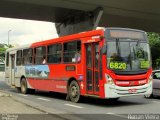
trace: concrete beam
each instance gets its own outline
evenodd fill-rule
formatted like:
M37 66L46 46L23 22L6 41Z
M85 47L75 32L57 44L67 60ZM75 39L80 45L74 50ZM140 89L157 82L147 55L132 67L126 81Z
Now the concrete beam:
M57 32L63 35L73 33L77 33L75 32L82 31L91 30L94 25L94 30L97 25L105 27L121 27L134 28L143 30L151 32L160 32L160 9L159 4L160 6L160 1L158 0L102 0L97 1L89 0L1 0L0 5L0 16L3 17L26 19L45 21L56 22L57 26L61 26L62 27L58 30L63 32ZM95 9L99 7L100 5L103 9L103 14L99 12L99 17L97 17L97 20L93 19L93 15L92 13ZM67 20L67 22L62 22L63 20ZM62 28L64 28L67 30L60 30ZM78 25L77 22L81 22ZM66 23L62 25L60 23ZM100 19L101 18L100 22L98 19ZM69 31L68 33L65 31ZM74 23L74 28L73 26ZM88 28L85 27L87 26Z

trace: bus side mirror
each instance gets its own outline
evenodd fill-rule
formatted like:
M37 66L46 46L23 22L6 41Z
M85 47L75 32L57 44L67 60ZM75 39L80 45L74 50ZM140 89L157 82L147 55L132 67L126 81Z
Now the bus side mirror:
M102 48L102 54L107 54L107 46L105 44Z

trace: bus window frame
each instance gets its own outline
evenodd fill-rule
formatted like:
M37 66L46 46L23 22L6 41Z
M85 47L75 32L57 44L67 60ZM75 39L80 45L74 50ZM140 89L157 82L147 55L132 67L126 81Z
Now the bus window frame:
M21 50L17 50L16 55L16 66L22 66L23 60L23 53L22 48ZM20 64L17 64L18 58L20 59ZM21 53L20 58L18 54L18 53L20 51Z
M7 52L6 55L7 56L5 61L6 67L9 67L9 52Z
M30 64L29 65L33 64L33 48L25 48L27 49L23 49L22 54L22 65L27 65ZM27 50L28 50L28 53L30 49L32 52L30 57L29 54L26 58L24 55L24 51ZM32 58L31 64L29 61L28 63L28 59L27 62L26 64L24 58L25 58L29 59L31 56Z
M82 51L81 53L82 49L82 42L79 38L78 40L74 40L68 41L63 43L63 55L62 53L63 57L63 64L76 64L81 63L81 59L80 62L75 62L77 61L73 62L64 62L64 52L65 54L64 49L64 44L72 42L78 42L79 40L80 44L80 50L78 52L78 48L75 52L74 50L74 57L76 53L79 52L82 59Z
M63 62L63 44L61 43L56 43L48 45L47 46L47 50L46 48L47 55L46 53L47 60L47 64L62 64ZM48 55L53 55L53 54L49 54L48 47L50 46L54 46L55 45L61 45L61 51L60 56L61 54L61 61L56 63L49 63L48 60ZM56 54L54 54L54 55L55 55Z
M45 59L46 63L45 61L45 65L47 62L47 56L46 58L47 55L47 51L48 53L47 48L44 44L43 46L39 46L35 47L33 52L34 56L33 54L34 65L40 65L44 64L43 61ZM42 61L38 63L36 63L36 57L37 59L36 53L36 49L39 48L42 47L42 52L44 47L45 49L44 54L41 55L43 56L37 56L42 58ZM45 57L45 58L44 58L44 57Z

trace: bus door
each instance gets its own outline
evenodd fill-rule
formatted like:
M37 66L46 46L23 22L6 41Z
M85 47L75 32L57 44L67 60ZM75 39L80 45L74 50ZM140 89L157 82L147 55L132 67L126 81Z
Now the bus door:
M11 59L11 79L10 77L11 81L11 85L15 85L15 54L12 54L10 55Z
M85 45L86 55L86 86L87 94L98 95L99 93L99 54L100 56L99 51L99 42L94 42L96 43L88 43Z

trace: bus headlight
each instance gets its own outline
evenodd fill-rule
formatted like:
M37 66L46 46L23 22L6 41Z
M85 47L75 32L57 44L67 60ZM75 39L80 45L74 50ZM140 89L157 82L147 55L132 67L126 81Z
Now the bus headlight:
M113 80L111 76L107 74L105 74L106 82L108 84L114 85L112 84L114 84Z
M152 82L153 78L152 77L152 73L149 78L148 83Z

